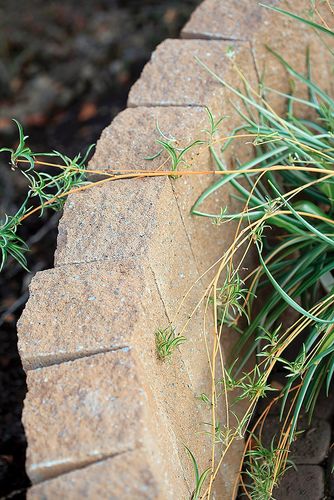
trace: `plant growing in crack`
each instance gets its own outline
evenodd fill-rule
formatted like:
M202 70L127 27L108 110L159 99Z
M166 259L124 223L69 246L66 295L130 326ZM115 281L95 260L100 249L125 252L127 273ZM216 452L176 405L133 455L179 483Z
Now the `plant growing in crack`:
M184 336L175 334L175 329L171 326L164 329L158 329L155 334L156 340L156 346L157 352L159 359L163 360L170 359L174 351L187 340Z
M173 137L169 137L163 133L157 121L156 128L159 134L160 138L156 139L156 143L161 146L160 150L152 155L145 158L147 160L152 160L161 156L164 151L166 152L169 160L169 167L172 172L178 171L182 166L185 167L187 166L186 159L186 154L197 146L205 144L207 142L199 139L191 142L183 147L176 146L177 140ZM170 177L175 179L179 176L175 175L171 175ZM215 124L211 124L211 128Z

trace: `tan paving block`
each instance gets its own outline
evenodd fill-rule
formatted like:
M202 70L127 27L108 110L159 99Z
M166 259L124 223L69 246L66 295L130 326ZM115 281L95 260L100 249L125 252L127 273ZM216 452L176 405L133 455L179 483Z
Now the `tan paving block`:
M190 19L183 28L181 35L184 38L189 39L200 38L207 39L228 40L232 41L239 40L252 40L257 32L261 30L263 24L266 16L264 8L259 7L257 0L229 0L229 2L224 2L220 0L204 0L193 13ZM277 5L281 6L283 4L278 0L268 0L267 4Z
M68 266L37 273L30 286L30 298L18 324L19 348L22 361L25 369L35 368L92 354L128 346L132 343L132 338L138 330L142 334L145 327L143 323L145 316L145 303L155 304L155 310L161 322L166 321L154 281L149 272L145 276L142 267L120 261L116 263L92 263ZM146 329L154 328L154 315L152 310L152 324L147 320Z
M27 471L32 481L37 482L46 478L109 456L136 448L140 444L141 436L139 429L143 416L143 407L146 397L139 385L133 358L128 350L102 354L46 368L29 371L27 375L27 383L29 388L25 402L23 421L28 439Z
M115 267L115 263L101 262L66 266L39 274L19 329L21 356L26 367L38 366L99 351L130 345L132 354L140 366L141 388L147 396L141 408L154 416L140 421L136 415L138 440L142 429L146 427L145 448L148 457L157 446L171 462L169 466L160 466L161 470L167 471L177 498L187 485L192 486L193 476L192 466L183 446L185 442L194 452L202 468L207 467L210 455L210 443L203 444L201 423L209 419L208 410L196 398L207 386L209 377L204 344L199 345L196 341L201 332L194 327L185 348L175 352L170 363L163 363L157 359L154 334L157 328L167 324L165 309L152 278L152 291L147 279L135 268L131 269ZM98 459L101 454L115 453L112 443L120 439L114 435L104 438L103 427L82 447L71 448L59 438L60 428L64 427L75 444L83 439L81 428L91 427L91 416L82 410L77 397L78 384L83 388L88 387L88 398L95 398L94 393L100 382L86 365L92 359L103 359L120 355L118 350L110 353L102 354L40 369L28 371L28 384L29 390L24 411L24 421L28 442L28 471L33 481L59 474L61 470L70 470L81 466L87 460ZM115 420L121 428L123 415L107 414L109 409L107 404L101 415L104 424L112 426ZM106 361L101 364L112 394L112 363ZM124 384L131 384L134 367L128 366L122 375ZM130 411L137 405L135 397L123 401L124 412ZM118 281L119 287L116 296L114 286ZM75 419L80 417L79 428ZM151 462L158 461L155 454ZM98 448L94 450L95 441Z
M126 258L144 259L152 243L152 239L161 240L161 252L168 252L164 238L177 240L179 233L184 233L178 207L173 192L170 179L166 178L125 180L109 183L103 187L96 187L71 197L66 204L59 230L58 247L56 253L56 265L105 259ZM198 134L194 130L194 122L203 127L207 125L206 113L202 108L186 109L137 108L127 110L120 114L104 132L97 146L97 150L91 163L92 167L100 169L106 168L157 169L163 162L165 168L169 167L167 155L163 155L152 162L143 159L158 151L160 147L156 142L159 136L156 129L157 122L166 135L176 137L183 144L188 144ZM206 168L209 161L208 153L202 160ZM189 211L194 200L194 196L188 203ZM184 179L178 179L175 183L182 183Z
M59 477L34 486L27 493L27 500L57 500L61 498L68 500L88 499L93 500L97 499L122 500L140 500L159 499L164 500L166 496L161 489L162 484L153 475L143 451L137 450L132 452L126 452L114 457L66 474Z
M265 84L278 90L288 90L290 77L286 79L285 72L280 63L270 55L265 46L267 45L284 57L297 71L305 72L306 48L310 46L313 69L313 78L326 88L331 90L331 67L332 57L315 32L302 23L296 21L260 6L258 0L234 0L227 2L219 0L205 0L195 11L181 33L184 38L198 38L232 40L246 40L251 41L259 73L261 75L265 68ZM291 2L287 0L272 0L264 3L278 7L298 14L302 17L308 17L308 7L303 0ZM325 19L329 20L332 16L325 4L318 3L317 7ZM330 36L324 39L333 49L334 43ZM274 99L275 106L279 106L279 99ZM244 66L243 71L248 71Z
M198 269L205 270L220 256L232 234L225 226L217 228L207 220L191 217L189 213L193 202L213 180L212 176L191 178L120 181L73 196L67 204L61 226L57 263L64 276L69 262L102 260L107 259L115 264L119 258L129 258L151 268L169 319L173 317L182 297L198 277ZM202 415L203 410L194 404L194 396L208 391L209 380L208 365L202 329L202 318L200 310L185 333L189 341L180 348L181 356L176 365L173 357L173 377L168 366L155 366L152 373L152 362L155 358L154 344L149 354L141 359L146 375L150 373L150 380L155 382L152 391L161 395L168 420L175 423L176 434L175 447L180 454L182 466L187 478L192 478L191 463L180 443L189 443L203 467L207 467L210 445L203 446L201 422L208 421L209 415ZM135 108L122 113L102 135L92 164L104 169L108 165L115 168L136 166L156 169L162 161L157 159L149 165L143 156L156 150L155 124L157 119L162 130L168 135L175 135L183 145L204 135L202 131L207 125L205 110L198 108ZM224 469L231 472L228 476L222 474L223 489L230 495L234 474L238 469L241 444L237 443ZM201 283L188 298L175 324L178 330L204 291ZM195 154L188 160L192 168L208 167L210 160L207 149L202 149L199 156ZM217 210L219 195L226 202L230 193L226 190L211 200L211 208ZM121 137L134 147L118 150L115 146ZM149 298L147 302L147 310L150 318L155 309L155 302ZM180 385L189 384L190 393L180 391ZM146 332L154 339L154 328L146 326ZM136 332L140 335L145 328L136 326ZM86 349L90 349L91 339L88 335ZM195 419L189 429L189 414ZM175 396L176 391L180 402L176 405ZM167 382L161 388L161 379ZM117 314L117 306L111 314ZM194 418L197 411L201 416ZM102 335L101 345L105 345ZM229 348L226 340L225 349ZM68 350L67 341L64 348Z
M193 483L192 465L183 445L187 444L195 454L201 468L207 467L210 457L210 440L203 442L202 423L209 419L209 409L196 399L197 392L191 380L182 353L174 352L172 363L163 363L156 358L153 330L148 330L148 337L141 336L133 348L104 353L44 368L27 371L28 394L25 403L23 420L29 445L27 453L27 471L33 483L39 482L82 467L103 458L142 446L155 475L172 498L187 498Z
M216 227L208 219L191 216L190 211L195 200L214 180L214 176L197 176L174 179L143 179L119 181L72 196L66 206L60 226L56 264L62 266L71 262L81 262L108 259L112 261L121 258L139 260L144 267L149 265L153 271L159 291L166 307L167 316L172 320L182 298L199 277L199 273L206 271L221 255L233 237L233 231L227 225ZM159 135L155 129L157 120L165 135L178 138L178 146L183 146L196 139L205 137L203 130L208 125L206 112L200 108L132 108L120 114L103 133L91 165L102 169L108 165L113 168L135 167L142 168L158 168L167 156L148 162L143 158L157 150L156 140ZM190 341L182 348L190 354L184 358L190 363L189 370L197 380L196 387L202 387L208 368L203 337L201 309L185 333ZM179 330L202 296L206 279L193 289L176 320L176 326ZM212 166L207 146L194 151L187 159L191 169L207 169ZM201 207L214 212L219 212L219 206L236 206L229 198L230 189L224 188ZM116 147L123 142L131 147Z
M158 204L163 194L165 204L159 208L165 215L178 209L168 182L155 179L134 179L132 180L122 180L102 186L96 186L84 192L71 196L66 205L59 229L58 247L56 253L56 266L70 263L85 262L109 259L132 258L139 260L144 259L147 254L151 238L157 226Z
M208 123L205 111L200 106L186 107L172 106L164 108L151 106L149 107L129 108L118 114L108 127L103 130L101 137L97 143L96 151L90 165L99 169L117 169L125 168L150 170L162 167L167 157L163 156L149 161L144 159L159 151L161 147L156 143L156 139L161 138L157 130L157 123L166 137L177 139L180 143L176 146L190 142L196 129L207 127Z
M172 320L182 298L199 277L199 266L206 270L217 257L226 241L225 228L216 228L207 220L191 217L189 213L193 202L213 180L212 176L189 179L143 179L119 181L72 196L65 208L59 231L59 240L56 262L58 266L74 262L81 262L107 259L114 262L121 258L140 262L142 266L151 268L166 309L168 318ZM206 112L200 108L177 108L168 109L162 108L142 108L130 109L120 114L102 134L92 164L99 169L108 165L113 168L158 168L167 156L148 162L144 157L157 151L156 121L166 135L177 137L180 145L184 145L204 134L199 131L207 126ZM184 348L192 351L191 364L196 359L197 370L192 369L197 381L196 387L203 386L207 365L203 338L199 341L202 331L202 317L192 322L190 330L185 333L190 342ZM200 298L204 286L198 285L188 297L176 322L179 329ZM199 163L206 169L211 165L207 147L199 156L193 155L188 159L199 167ZM198 228L196 234L199 241L190 241L190 234L194 236L193 226ZM129 149L124 146L117 148L117 144L130 144ZM209 237L216 244L208 246ZM145 292L139 284L140 295ZM179 203L174 201L177 193ZM195 252L192 246L197 247Z
M182 29L182 37L186 39L194 39L199 38L230 41L240 40L249 41L260 41L267 37L280 43L281 47L285 46L286 52L298 49L301 44L307 41L310 33L310 39L319 40L304 24L263 7L257 0L232 0L225 2L218 0L204 0L193 13L190 19ZM308 18L310 5L306 5L304 0L295 0L293 3L287 0L269 0L264 4L292 12L304 18ZM316 7L324 19L329 19L331 14L327 6L320 3ZM290 47L291 37L297 38L302 34L305 38L300 39L297 46ZM313 20L320 23L319 18L314 17ZM288 39L283 38L288 35ZM326 40L330 40L330 36Z
M222 249L227 247L233 232L226 226L214 227L208 219L191 216L190 210L200 194L217 179L213 174L175 179L141 179L118 181L71 196L66 204L63 217L60 223L56 265L94 260L128 257L142 259L149 248L155 246L157 254L162 255L175 252L175 248L181 248L178 238L184 227L199 270L203 272L221 255ZM128 168L155 169L165 163L164 168L170 167L166 153L151 163L143 158L158 151L156 122L167 137L177 138L177 146L183 147L195 140L207 138L203 131L208 125L206 112L201 108L129 108L119 115L103 133L91 164L94 168ZM227 205L232 212L236 205L230 198L231 189L227 186L218 192L200 208L211 213L216 213ZM192 170L209 170L213 168L207 145L195 149L186 156L187 163ZM231 116L220 133L225 136L235 124L236 118ZM221 111L230 115L231 109L227 108ZM225 158L228 166L230 158Z
M149 358L148 367L143 368L132 350L119 350L27 372L27 383L29 388L24 410L23 419L28 442L27 457L27 473L34 484L80 469L101 460L141 448L145 456L145 468L149 469L163 491L167 491L173 498L187 498L193 479L192 467L183 446L186 441L196 453L201 466L208 463L210 449L205 447L199 437L200 405L194 398L187 374L182 366L182 361L178 361L174 367L160 366L154 357ZM101 488L108 490L109 476L100 476ZM194 420L190 422L186 419L190 414ZM88 488L88 478L85 483Z
M221 76L228 74L231 67L231 62L228 55L233 44L236 60L240 65L249 52L249 46L247 42L234 44L230 42L197 40L165 40L157 48L153 54L151 60L145 67L140 78L133 86L129 94L128 106L192 106L205 105L212 106L218 102L221 104L224 97L224 90L221 84L214 80L204 68L199 65L195 58L199 59L206 64L216 73Z
M188 443L199 459L201 469L208 465L209 447L203 446L203 436L199 434L198 423L205 420L198 403L193 399L200 382L194 383L194 374L205 373L205 363L201 353L196 356L197 326L194 337L182 353L175 353L172 364L159 364L155 356L153 326L157 318L171 317L188 284L214 255L221 252L231 234L213 232L209 225L195 226L188 212L194 198L211 179L207 178L202 183L184 179L173 181L168 179L120 182L73 197L68 202L61 228L57 264L61 267L52 274L37 276L51 292L45 303L36 293L31 310L26 312L24 340L20 347L27 362L39 359L46 362L122 346L124 340L133 340L133 352L140 363L140 368L136 369L128 363L114 367L112 360L123 356L132 361L129 352L116 351L30 372L28 378L29 391L24 416L30 446L28 451L29 471L33 480L40 480L128 449L143 443L151 465L158 461L157 469L170 471L166 479L170 498L182 498L186 496L185 477L190 491L192 482L192 469L181 443ZM231 43L223 42L189 41L183 42L169 40L160 46L130 95L129 105L211 105L215 108L226 96L222 88L207 75L192 59L195 53L223 77L231 77L229 61L225 54ZM182 141L202 128L201 110L197 108L167 109L127 110L104 133L93 161L98 167L153 168L160 159L148 165L143 159L155 146L153 128L148 127L149 118L159 118L159 124L167 135L175 129ZM118 263L120 259L129 259L128 263L145 261L152 273L139 274L140 286L128 269L123 276L110 272L110 263L94 264L93 274L85 273L84 265L76 266L80 278L74 283L73 266L62 267L74 262L107 260ZM262 42L275 40L276 33L266 21L259 20L255 9L253 18L247 20L240 32L247 33L251 29L258 34L253 46L260 70L267 56L262 49ZM222 477L225 484L222 498L231 498L231 484L240 454L238 450L224 465ZM236 49L238 62L247 74L252 72L248 46L237 44ZM292 42L286 21L282 21L279 43ZM195 166L209 165L209 157L204 155L200 160L193 158L188 162ZM102 462L49 482L59 481L106 463ZM28 348L28 332L36 328L38 335L32 334L32 348ZM274 77L281 82L282 71L274 64ZM117 283L121 283L121 299L114 298ZM94 304L91 309L81 300L88 296ZM157 301L154 278L164 304ZM52 327L41 318L50 312ZM260 22L259 30L253 30L252 22ZM241 2L235 2L244 17L246 11L240 7ZM76 328L82 321L81 314L84 318L83 329ZM320 74L325 77L319 57ZM112 398L115 391L120 393L113 402ZM122 318L120 311L131 311ZM131 286L140 293L132 295ZM143 383L137 381L138 369ZM187 240L193 240L184 252ZM219 20L220 11L216 9L215 16ZM141 303L141 293L145 298L145 304ZM101 486L108 492L105 481ZM171 224L166 232L167 219ZM104 270L111 274L104 278ZM180 278L175 285L175 274ZM147 322L140 320L146 314Z
M224 227L221 233L208 222L197 231L191 227L198 222L188 214L195 197L213 180L209 176L200 180L180 179L164 179L121 181L71 197L66 207L60 231L56 270L40 274L32 286L32 304L27 308L20 327L20 348L27 368L121 346L130 343L140 366L151 414L158 416L151 424L156 427L145 434L146 451L149 455L155 447L161 451L169 465L160 469L169 471L169 492L174 499L185 496L185 477L189 492L193 483L192 466L181 443L189 444L202 468L207 467L210 454L210 442L204 445L201 424L209 418L195 397L207 383L207 361L198 341L201 331L200 323L192 324L189 341L180 352L176 352L171 364L158 362L155 354L154 333L157 322L172 317L177 304L203 267L210 265L214 256L220 255L228 237ZM148 109L138 108L123 112L104 133L92 164L100 168L157 167L161 160L148 163L142 158L156 149L154 130L156 119L166 135L174 134L184 144L197 137L207 119L201 108ZM50 461L50 450L46 449L44 464L34 453L44 448L44 441L35 446L33 439L29 453L30 475L37 480L83 465L91 460L88 449L68 450ZM54 424L52 414L59 410L61 415L76 413L68 409L77 407L77 399L63 397L65 407L59 408L55 398L62 379L58 372L47 386L50 394L57 383L56 394L51 397L41 422ZM33 402L41 397L33 381L34 374L46 374L60 367L54 366L29 373L28 382L31 393L25 411L29 443L39 417L36 409L32 411ZM188 159L192 166L209 168L210 159L207 150ZM230 496L233 474L222 474L224 494ZM107 456L112 447L107 438L99 444L98 456ZM237 470L239 449L223 470ZM127 260L128 267L122 276L117 267L121 260ZM196 293L185 304L185 315L196 301ZM56 424L51 431L51 442L57 442L58 428ZM128 269L139 263L145 265L145 272ZM46 300L37 291L41 285L48 291ZM86 362L84 358L61 366L67 367ZM74 441L78 435L72 422L69 426ZM163 302L157 300L154 278ZM189 240L200 238L197 249ZM72 393L75 384L66 389ZM122 294L114 296L118 287ZM88 418L83 420L83 427L89 422ZM102 422L108 417L103 413ZM92 358L108 356L101 354ZM125 311L124 318L119 311Z

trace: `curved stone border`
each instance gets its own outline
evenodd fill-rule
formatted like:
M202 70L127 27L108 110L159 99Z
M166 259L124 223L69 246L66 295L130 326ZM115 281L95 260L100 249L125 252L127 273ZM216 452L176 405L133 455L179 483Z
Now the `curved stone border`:
M162 363L156 358L154 331L171 321L185 292L221 254L233 234L227 234L224 226L217 228L205 220L193 219L189 214L192 203L213 179L196 177L173 180L164 178L117 181L69 197L61 221L54 269L38 273L31 284L29 301L19 323L19 349L27 375L28 390L23 417L28 442L27 469L33 485L28 494L29 499L55 498L188 499L193 486L193 470L183 445L187 444L194 453L202 471L210 462L210 446L204 447L200 423L207 420L206 411L195 396L209 389L209 369L203 340L201 311L194 317L187 335L189 340L173 358L172 363ZM184 144L199 138L207 124L204 104L216 112L233 115L223 88L193 60L196 55L225 79L236 82L229 55L233 46L234 60L253 83L267 56L263 47L264 40L280 50L287 39L298 40L304 30L285 19L277 30L277 15L260 8L255 0L205 0L182 31L184 40L167 40L159 46L129 94L129 108L120 114L103 133L91 164L95 168L155 168L162 162L159 158L150 163L143 159L156 150L156 120L165 133L181 139ZM216 486L217 499L230 499L242 445L239 441L229 455ZM197 302L204 283L200 281L188 296L178 321L182 321ZM212 165L207 150L190 159L193 169ZM282 68L272 63L271 79L282 87ZM317 50L317 68L326 76L324 52ZM216 206L231 203L227 192L211 202ZM226 131L233 129L234 117L226 121ZM223 349L228 353L229 342L226 336ZM294 55L288 51L287 55L294 63ZM305 33L313 43L315 36Z

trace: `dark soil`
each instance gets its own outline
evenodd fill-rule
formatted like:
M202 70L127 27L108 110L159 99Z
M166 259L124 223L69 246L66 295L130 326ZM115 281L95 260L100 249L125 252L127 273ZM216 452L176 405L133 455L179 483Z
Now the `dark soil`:
M29 144L33 151L49 151L56 149L70 156L84 150L98 139L103 129L126 104L127 94L156 45L166 37L177 37L180 29L200 0L156 0L105 0L83 1L12 0L8 2L0 0L0 147L16 145L17 131L11 119L15 118L21 122L30 138ZM17 350L16 323L28 297L28 285L36 272L53 266L53 256L56 243L58 215L53 213L39 218L29 218L21 229L21 236L30 243L31 250L28 256L30 273L26 273L11 260L0 275L0 497L25 498L24 490L30 484L25 472L26 441L21 420L22 408L26 390L25 377ZM16 212L25 194L26 185L19 173L10 171L6 158L0 158L0 218Z

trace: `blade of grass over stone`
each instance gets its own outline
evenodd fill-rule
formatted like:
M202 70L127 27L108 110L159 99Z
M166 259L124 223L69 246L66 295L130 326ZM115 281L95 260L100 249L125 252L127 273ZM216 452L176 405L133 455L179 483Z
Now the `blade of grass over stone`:
M216 74L213 70L197 57L195 57L198 63L212 76L224 86L237 96L244 102L248 103L258 110L271 124L275 129L276 133L283 133L285 127L285 132L290 131L292 137L294 137L293 133L298 133L301 137L305 137L305 139L312 139L312 144L318 145L321 148L325 147L324 143L313 137L313 139L309 134L305 134L302 130L291 123L283 120L268 109L254 100L247 97ZM285 63L291 70L296 78L298 78L305 83L312 85L308 80L297 72L296 72L286 63L282 57L277 54L277 58L284 64ZM315 90L318 89L318 93L323 96L325 101L326 100L333 104L333 102L326 93L321 90L320 88L313 84ZM274 51L270 49L273 54L276 55ZM284 128L282 128L282 123L284 124Z
M200 476L198 465L196 460L193 454L190 449L186 446L185 447L185 448L189 455L191 459L193 466L195 477L195 487L191 497L191 500L198 500L200 499L201 491L203 487L205 481L211 471L211 467L208 467Z
M287 146L282 146L275 151L270 151L264 154L260 157L251 160L242 165L242 170L249 170L271 158L275 157L273 161L266 165L268 166L272 166L278 163L277 157L281 152L289 150ZM196 208L200 206L204 201L208 197L213 193L231 180L239 175L238 173L230 174L225 175L226 176L215 183L205 190L195 203L192 208L192 213L196 215ZM217 154L214 150L212 151L215 162L220 171L225 171L226 169L220 158L219 158ZM284 156L278 158L283 160Z
M298 80L305 84L314 94L322 98L324 102L326 102L333 110L334 102L325 91L324 91L317 85L308 78L304 76L300 73L295 70L283 57L274 50L267 46L267 50L273 55L274 55L277 60L281 62L282 66L293 76Z
M319 24L295 14L292 12L274 6L261 3L259 5L270 10L280 13L293 19L306 24L311 27L324 33L330 36L334 36L334 31L331 30Z
M255 166L248 168L234 158L237 168L229 172L222 155L228 149L223 146L223 150L210 146L211 154L218 169L224 176L207 189L196 202L191 211L195 214L217 219L217 223L238 219L238 223L235 241L222 257L219 273L223 273L232 263L242 237L242 244L246 247L243 260L254 240L258 252L260 264L245 280L252 280L245 301L248 315L253 316L256 290L265 294L266 301L244 329L237 323L235 329L240 335L233 352L238 352L238 363L233 365L233 375L239 374L255 350L261 360L255 368L240 377L252 376L259 367L263 367L264 376L268 377L275 364L280 363L287 371L287 380L283 392L285 406L292 384L298 383L297 393L288 409L290 417L284 422L285 430L279 442L292 441L296 435L296 425L302 406L311 416L321 388L326 383L328 388L334 372L334 319L331 313L334 301L333 290L323 284L334 268L333 233L334 193L333 189L334 139L334 101L324 90L312 81L309 53L307 53L307 76L300 74L280 56L271 51L289 74L295 79L289 93L266 89L263 81L258 92L253 90L239 70L235 67L244 84L244 92L227 83L206 65L198 61L213 77L240 99L244 109L234 108L244 123L234 134L238 136L253 137ZM206 213L198 208L207 198L228 183L235 189L231 196L243 202L243 208L230 214L227 207L218 214ZM272 358L267 357L260 340L267 338L258 334L261 328L274 332L290 307L299 314L295 323L279 332L273 345ZM270 91L287 100L287 112L283 118L277 115L266 100L266 96ZM299 340L301 334L304 343L294 361L284 360L284 352L291 343ZM296 83L304 85L308 91L309 101L293 95ZM305 106L306 114L302 120L295 115L296 106ZM274 464L275 471L286 458L289 449L288 445L286 450ZM257 395L247 411L253 413ZM279 226L280 231L270 232L269 226ZM286 169L276 169L276 165L286 165ZM308 116L315 116L314 110L318 115L313 122ZM264 166L260 176L258 165ZM247 222L241 227L240 220ZM244 260L237 264L242 267Z

